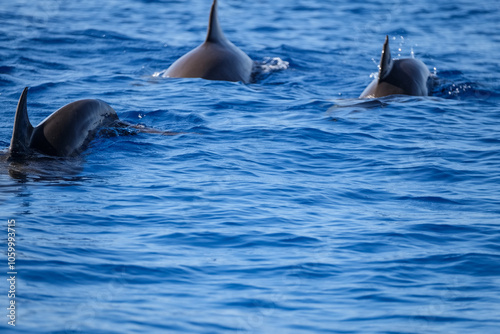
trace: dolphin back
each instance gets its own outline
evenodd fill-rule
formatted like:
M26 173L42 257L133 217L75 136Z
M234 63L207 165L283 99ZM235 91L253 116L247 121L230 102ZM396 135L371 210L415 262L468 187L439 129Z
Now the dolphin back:
M114 122L118 121L118 117L115 111L106 103L100 100L90 99L73 102L61 108L52 114L43 121L34 129L30 144L31 148L48 155L59 156L72 156L80 153L84 150L100 128L112 125Z
M381 56L379 67L378 77L370 83L360 96L360 98L374 98L397 94L419 96L427 96L429 93L429 82L430 72L422 61L411 58L399 59L393 60L390 52L388 35L386 37Z
M246 54L227 39L224 35L219 23L217 12L217 0L214 0L211 9L206 39L201 45L179 58L168 68L163 76L175 78L201 78L209 80L234 81L232 82L241 81L245 83L250 83L253 66L253 61Z

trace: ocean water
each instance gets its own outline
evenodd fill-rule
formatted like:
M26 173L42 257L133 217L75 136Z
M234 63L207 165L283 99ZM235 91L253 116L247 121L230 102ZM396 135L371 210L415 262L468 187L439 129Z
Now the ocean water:
M256 61L255 81L250 84L160 77L175 59L203 41L211 0L38 1L0 0L0 149L0 205L1 209L0 332L8 333L498 333L500 321L500 3L488 1L345 1L293 0L255 1L219 0L219 19L227 37ZM101 133L81 156L69 159L42 157L17 164L6 159L17 101L24 86L29 86L28 111L34 125L66 103L85 98L98 98L108 102L125 122L181 133L172 137L134 131ZM432 97L395 96L370 100L357 99L377 69L385 34L389 36L393 57L421 59L436 76ZM9 297L8 220L15 220L15 299ZM16 302L16 327L7 324L10 301Z

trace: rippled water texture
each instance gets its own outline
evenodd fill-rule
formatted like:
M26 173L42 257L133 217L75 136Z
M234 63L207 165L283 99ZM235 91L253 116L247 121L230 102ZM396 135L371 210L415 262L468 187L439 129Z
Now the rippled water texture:
M5 151L9 145L17 101L23 88L29 85L28 108L33 125L66 103L85 98L98 98L108 102L125 122L182 133L173 137L135 131L102 131L81 157L62 159L41 157L23 162L0 161L1 212L0 331L18 333L489 333L497 333L500 323L500 78L500 4L489 1L340 1L298 0L253 1L219 0L219 19L227 37L255 60L258 71L253 84L164 78L160 75L173 61L203 41L211 1L55 1L0 1L0 102L0 148ZM357 98L373 78L386 33L394 56L420 58L437 77L431 97L400 96L361 101ZM16 219L16 328L7 325L7 219Z

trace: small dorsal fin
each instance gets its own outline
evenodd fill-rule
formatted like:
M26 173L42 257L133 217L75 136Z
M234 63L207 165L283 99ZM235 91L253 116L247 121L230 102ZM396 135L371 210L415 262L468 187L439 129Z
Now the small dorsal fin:
M27 109L27 98L28 86L23 91L19 100L16 111L13 131L10 148L10 153L16 155L22 155L27 153L30 142L31 136L33 131L33 127L29 120Z
M214 0L211 9L209 21L208 28L207 36L205 42L212 42L214 43L226 40L226 39L219 24L217 12L217 0Z
M392 70L393 62L389 46L389 39L387 35L386 36L385 41L382 52L381 57L379 68L379 72L378 79L379 82L383 81L391 71Z

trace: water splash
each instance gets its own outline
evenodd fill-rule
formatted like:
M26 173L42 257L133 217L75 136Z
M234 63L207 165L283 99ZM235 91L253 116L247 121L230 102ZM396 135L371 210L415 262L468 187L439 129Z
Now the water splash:
M169 77L166 74L167 70L166 69L158 72L153 73L152 77L155 78L164 78Z
M256 68L258 68L259 72L265 74L274 72L288 69L289 67L289 62L285 61L278 57L265 57L262 63L256 65Z

